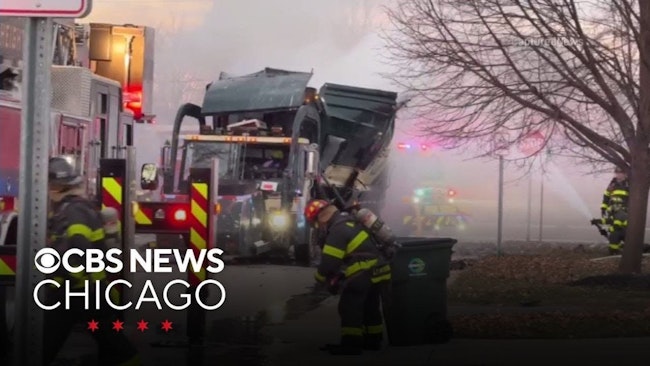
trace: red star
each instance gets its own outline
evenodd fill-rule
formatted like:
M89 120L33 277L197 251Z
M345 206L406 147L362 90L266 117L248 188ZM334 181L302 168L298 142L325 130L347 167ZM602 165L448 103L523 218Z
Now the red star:
M172 326L173 323L167 320L161 323L162 325L161 329L165 330L165 332L169 332L169 330L173 329Z
M148 329L148 322L146 322L142 319L138 322L137 323L137 329L141 331L142 332L144 332L144 330Z
M99 322L97 322L93 319L89 322L88 323L88 327L87 329L91 330L93 332L99 329Z
M114 322L112 322L113 326L112 329L118 332L123 329L124 329L123 326L124 322L121 322L119 319Z

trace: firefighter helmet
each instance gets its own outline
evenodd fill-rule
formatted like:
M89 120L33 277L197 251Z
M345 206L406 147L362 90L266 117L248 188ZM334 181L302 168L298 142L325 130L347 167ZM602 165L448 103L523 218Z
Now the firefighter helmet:
M322 210L331 205L328 201L320 199L314 199L307 204L304 211L305 217L308 223L313 224L316 222L318 216L322 211Z
M82 183L83 179L77 172L72 164L66 159L62 157L53 157L49 160L48 169L48 179L50 184L66 186L73 186Z

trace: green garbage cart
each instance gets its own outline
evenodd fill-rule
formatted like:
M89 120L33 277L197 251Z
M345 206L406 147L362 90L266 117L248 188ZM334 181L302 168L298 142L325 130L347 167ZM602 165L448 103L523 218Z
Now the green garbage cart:
M447 238L430 238L409 237L397 239L401 245L394 257L392 265L392 282L389 295L384 297L383 308L386 328L389 342L391 346L409 346L426 344L445 343L451 339L453 331L447 316L447 287L446 283L449 276L452 250L453 245L457 243L457 239Z

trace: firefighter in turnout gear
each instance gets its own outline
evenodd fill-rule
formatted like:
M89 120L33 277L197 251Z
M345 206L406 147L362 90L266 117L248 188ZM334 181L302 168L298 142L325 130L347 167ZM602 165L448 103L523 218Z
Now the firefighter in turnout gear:
M341 322L341 336L340 343L335 345L326 345L324 349L335 355L347 355L360 354L363 349L376 350L381 348L383 337L383 320L381 312L381 297L391 277L391 268L386 259L384 259L371 236L353 216L340 211L334 206L323 200L312 200L305 208L305 216L310 225L320 232L322 255L315 277L317 282L325 285L332 295L341 292L338 309Z
M74 326L79 323L84 324L92 320L99 322L99 329L89 333L95 340L98 346L100 365L120 366L140 365L139 357L135 348L123 333L112 330L110 324L118 320L118 316L106 301L104 296L100 296L99 310L95 310L95 286L101 286L101 293L105 293L106 279L106 272L92 273L70 273L61 266L58 271L48 276L60 285L48 287L43 304L53 304L59 302L66 305L66 280L72 293L83 293L85 289L89 295L87 311L84 296L71 296L69 309L62 305L55 309L44 312L44 366L52 364ZM66 251L73 248L84 250L92 248L107 250L102 218L95 205L84 196L84 179L76 171L74 166L63 157L54 157L49 160L48 183L50 209L48 221L48 246L54 248L61 256ZM70 256L71 266L78 266L83 264L82 256ZM89 288L85 288L87 279Z
M601 208L601 222L609 226L609 254L619 254L622 248L625 236L625 231L627 226L628 212L629 181L626 174L620 167L615 167L615 177L612 179L604 193Z

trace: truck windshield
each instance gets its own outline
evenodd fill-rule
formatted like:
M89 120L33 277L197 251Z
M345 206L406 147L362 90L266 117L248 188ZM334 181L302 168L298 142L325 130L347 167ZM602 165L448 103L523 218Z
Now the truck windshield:
M286 144L264 144L252 143L246 144L227 142L201 141L193 141L186 144L183 178L187 180L190 168L207 168L214 157L219 158L219 178L232 180L247 179L268 179L281 178L283 170L287 167L290 145Z
M221 142L203 141L205 142L192 142L187 145L186 162L184 176L189 176L189 168L206 168L210 167L211 160L215 157L219 159L219 178L235 178L236 171L235 170L236 160L238 153L238 145L229 143Z

